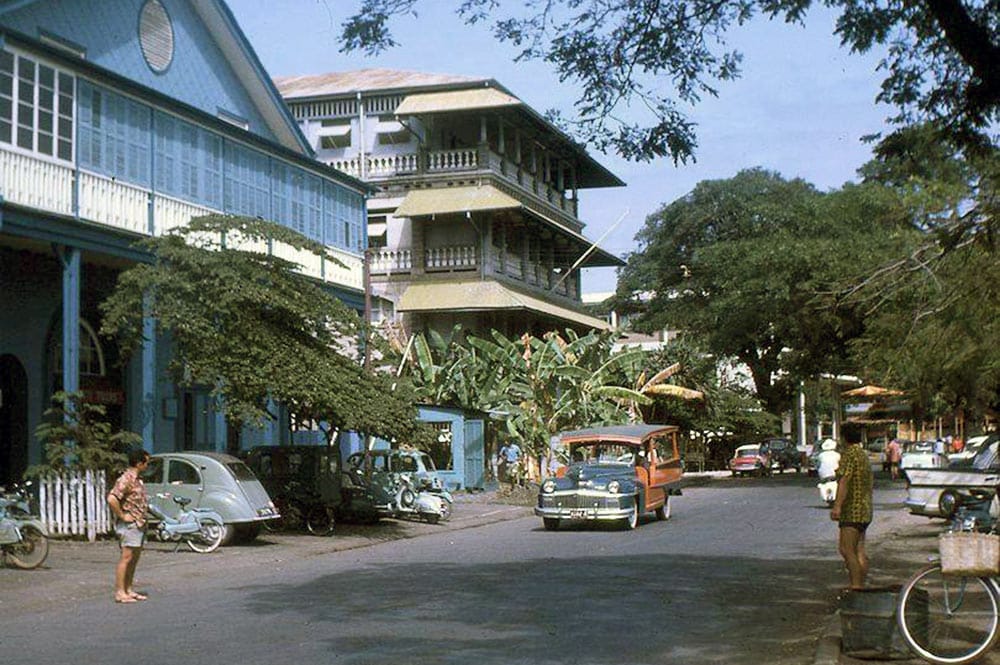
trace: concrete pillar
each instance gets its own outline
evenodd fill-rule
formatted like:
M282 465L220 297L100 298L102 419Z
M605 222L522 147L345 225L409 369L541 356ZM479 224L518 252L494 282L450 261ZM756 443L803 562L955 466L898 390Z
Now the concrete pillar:
M82 273L80 249L67 247L60 250L62 265L62 383L64 392L77 392L80 388L79 376L80 322L80 294Z

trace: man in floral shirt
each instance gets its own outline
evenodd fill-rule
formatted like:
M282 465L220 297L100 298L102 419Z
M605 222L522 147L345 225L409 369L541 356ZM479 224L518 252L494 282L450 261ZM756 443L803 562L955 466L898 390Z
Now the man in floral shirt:
M836 498L831 511L831 519L839 522L839 550L848 570L851 590L864 589L868 568L868 561L865 550L865 532L872 519L873 513L873 476L870 462L860 443L849 443L842 455L838 469L838 485Z
M145 595L135 591L132 586L136 568L145 539L145 527L148 498L141 474L147 467L149 462L149 454L143 449L129 451L129 467L117 480L107 497L108 504L117 519L116 532L119 538L121 553L120 559L116 566L114 601L121 603L132 603L146 599Z

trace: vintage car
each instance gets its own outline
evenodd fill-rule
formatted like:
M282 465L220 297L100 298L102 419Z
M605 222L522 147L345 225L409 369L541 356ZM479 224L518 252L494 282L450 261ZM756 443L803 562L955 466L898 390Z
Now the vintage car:
M790 439L784 438L770 438L761 442L761 450L767 454L772 468L782 473L787 469L793 469L797 472L801 472L802 468L807 464L804 453L798 449Z
M764 476L770 475L771 469L771 464L767 449L762 449L761 444L746 444L737 447L729 464L730 470L733 476L751 475Z
M400 476L406 476L407 484L415 493L428 492L444 497L442 519L447 520L451 517L452 501L451 495L445 489L431 457L425 452L413 449L374 449L372 450L355 452L348 457L345 468L352 477L369 486L374 507L378 514L385 517L398 517L407 511L405 506L401 507L396 499L401 486Z
M900 467L904 469L913 468L944 468L948 466L948 459L947 455L935 451L936 446L935 442L929 441L920 441L918 442L912 442L904 445L900 463Z
M970 466L959 466L947 468L904 468L903 472L907 482L907 496L903 503L911 513L931 517L951 517L958 505L964 500L976 493L995 491L1000 482L1000 460L998 456L998 438L994 436L985 446L981 446Z
M282 517L268 522L267 527L277 530L304 528L317 535L331 535L338 518L350 521L373 522L378 519L370 491L364 483L356 481L341 465L339 448L322 445L290 445L286 446L256 446L245 453L245 461L260 479L280 510Z
M665 425L626 425L594 428L565 432L560 435L560 444L567 450L570 463L555 476L547 478L541 484L535 514L542 518L545 529L556 530L563 521L606 521L617 522L626 529L635 529L642 514L653 511L661 521L670 517L670 496L679 495L683 471L678 446L678 427Z
M178 513L178 506L173 500L157 498L157 494L190 499L189 508L207 508L217 511L223 518L227 529L222 543L252 540L258 535L265 521L277 517L279 513L264 487L249 467L241 460L222 452L182 452L160 453L151 456L149 465L142 475L151 502L155 501L158 508L169 514Z

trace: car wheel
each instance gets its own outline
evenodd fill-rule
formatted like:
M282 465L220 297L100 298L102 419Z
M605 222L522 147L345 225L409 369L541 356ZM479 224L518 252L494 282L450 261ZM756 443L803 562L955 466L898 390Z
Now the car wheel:
M636 503L635 507L628 517L622 520L624 530L634 530L638 525L640 510L639 506L640 497L636 496Z
M262 529L263 522L252 522L248 523L243 523L235 525L234 534L234 542L241 544L249 543L256 539Z
M320 536L329 536L333 534L335 527L335 518L332 510L321 504L316 504L308 509L306 516L306 528L310 534Z
M555 531L559 528L560 520L557 518L543 518L543 525L546 531Z
M669 519L671 515L671 506L670 497L669 495L665 497L665 501L663 505L657 508L655 512L657 519L661 521Z

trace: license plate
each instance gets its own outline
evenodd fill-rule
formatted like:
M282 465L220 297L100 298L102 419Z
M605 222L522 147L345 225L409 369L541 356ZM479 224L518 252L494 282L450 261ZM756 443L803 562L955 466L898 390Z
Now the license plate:
M586 511L582 509L576 509L574 510L570 510L569 517L572 519L581 519L586 517Z

